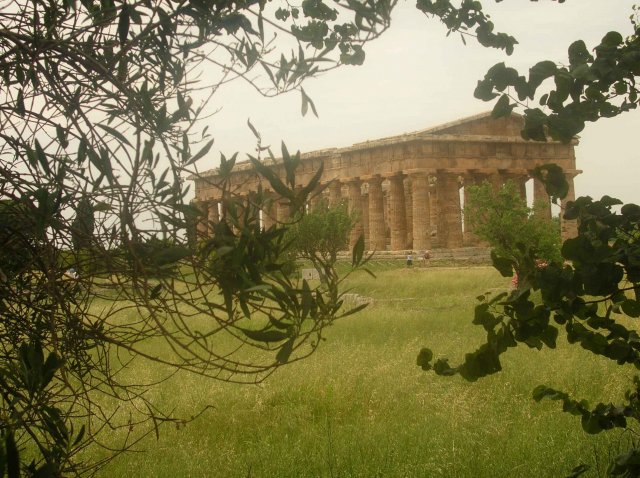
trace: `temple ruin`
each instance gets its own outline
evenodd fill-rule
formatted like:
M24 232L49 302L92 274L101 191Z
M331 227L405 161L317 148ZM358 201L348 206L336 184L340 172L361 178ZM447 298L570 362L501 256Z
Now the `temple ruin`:
M321 182L327 188L312 200L315 204L323 195L331 206L345 200L359 219L351 234L352 242L364 233L366 248L373 251L425 250L435 248L455 249L480 244L469 226L464 224L462 209L468 187L487 180L497 189L507 180L513 180L526 199L527 181L533 181L533 200L547 202L540 214L551 219L551 205L542 183L532 178L532 171L536 166L553 163L562 167L569 183L569 194L560 204L562 212L567 202L574 200L573 177L581 172L576 169L574 148L578 140L569 143L524 141L520 136L524 118L517 115L493 120L489 112L424 130L356 144L348 147L326 149L302 154L296 184L306 184L323 163L324 169ZM212 169L192 178L195 182L195 202L203 212L203 219L198 225L198 233L206 238L211 224L218 221L222 212L221 195L217 169ZM259 183L266 190L270 190L268 182L258 177L248 161L236 165L231 178L231 191L242 197L257 189ZM272 191L275 199L273 211L261 211L261 224L267 228L276 221L287 221L290 206ZM576 222L560 219L563 239L576 235ZM272 167L284 178L283 166L275 162Z

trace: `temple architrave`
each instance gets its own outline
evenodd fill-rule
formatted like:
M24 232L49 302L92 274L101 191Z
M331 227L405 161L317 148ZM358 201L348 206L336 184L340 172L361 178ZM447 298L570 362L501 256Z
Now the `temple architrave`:
M546 204L538 213L551 220L551 205L543 185L532 177L532 171L536 166L553 163L563 167L570 187L568 195L561 203L561 213L568 202L574 200L573 178L582 171L576 169L574 148L578 140L569 143L524 141L520 135L524 120L518 115L494 120L489 112L421 131L356 144L343 148L333 148L302 154L296 184L307 184L319 167L325 164L321 183L326 186L322 195L330 205L346 200L349 208L359 219L351 234L352 244L363 233L368 251L425 250L435 248L453 249L480 245L479 239L464 221L462 211L468 187L486 181L498 189L506 180L512 180L519 186L522 196L526 199L527 181L533 181L533 201ZM217 222L223 213L217 169L212 169L192 178L195 182L195 202L203 211L202 220L198 225L198 235L207 238L213 223ZM257 176L249 162L237 163L231 178L231 191L241 197L255 191L260 183L265 191L270 191L269 183ZM267 228L277 221L283 222L288 219L289 205L271 190L275 206L272 211L261 211L261 224ZM575 221L560 220L563 239L577 235L577 226ZM281 164L273 163L273 167L283 179L285 174ZM315 197L310 202L315 203L321 197Z

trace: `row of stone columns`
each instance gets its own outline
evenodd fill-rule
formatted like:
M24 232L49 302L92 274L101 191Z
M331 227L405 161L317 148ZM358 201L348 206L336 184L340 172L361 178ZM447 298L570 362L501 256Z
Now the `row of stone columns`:
M463 233L463 221L459 190L464 185L465 202L468 196L468 187L488 180L496 189L501 187L505 179L513 179L519 187L522 197L526 199L526 181L530 178L525 174L469 174L444 170L435 172L415 171L384 177L380 175L350 179L345 181L333 180L327 186L328 205L334 206L343 201L342 189L346 185L349 212L359 219L350 234L351 245L363 234L367 250L386 250L388 225L391 250L426 250L432 248L432 230L435 225L438 247L453 249L468 245L475 245L480 242L469 225L465 224ZM217 200L197 201L202 213L196 232L200 238L209 237L224 211ZM269 210L263 210L261 214L262 227L269 228L276 222L286 222L291 216L290 206L286 200L275 200ZM546 219L551 220L550 202L542 183L535 179L533 190L537 214ZM577 227L575 222L561 219L562 239L575 236ZM568 177L569 193L561 205L561 218L567 202L574 200L573 178ZM322 197L316 195L310 199L309 207L313 208ZM383 187L384 180L388 180L387 209Z

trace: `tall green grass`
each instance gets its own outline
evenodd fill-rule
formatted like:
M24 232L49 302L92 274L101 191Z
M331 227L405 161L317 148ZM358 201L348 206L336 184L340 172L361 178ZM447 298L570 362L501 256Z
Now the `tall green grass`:
M414 364L419 348L426 345L456 361L483 341L482 329L471 324L476 295L509 286L492 268L394 268L376 265L377 280L363 273L352 277L348 285L355 293L375 299L371 307L334 325L326 332L326 341L313 357L282 368L261 386L241 386L209 381L196 376L177 375L154 391L154 400L165 409L186 415L209 405L213 407L185 427L163 426L159 438L149 437L136 447L143 451L119 457L101 472L101 476L198 477L539 477L565 476L579 462L595 466L590 476L597 476L610 456L619 452L629 437L616 431L594 436L585 435L577 419L561 412L557 403L532 401L531 390L541 383L566 390L586 399L619 400L633 371L613 365L561 340L557 350L536 351L521 347L505 356L503 373L471 384L456 377L446 379L422 371ZM153 366L141 363L127 371L136 377L155 376Z

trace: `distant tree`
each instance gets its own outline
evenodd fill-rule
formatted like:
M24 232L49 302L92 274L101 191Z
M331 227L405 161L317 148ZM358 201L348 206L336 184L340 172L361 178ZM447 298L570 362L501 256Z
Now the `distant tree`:
M338 252L347 250L349 245L349 235L355 223L355 218L349 213L347 205L343 203L331 207L324 201L320 201L313 209L301 215L299 219L292 224L288 231L287 239L291 241L291 251L300 257L311 260L321 258L328 263L336 263Z
M536 214L535 208L529 208L525 199L521 196L515 183L509 179L497 192L488 182L470 187L469 200L465 205L464 212L465 221L471 225L475 234L489 243L496 257L508 260L514 265L515 272L519 275L530 255L545 262L561 260L560 247L561 243L560 232L557 222L545 219Z

